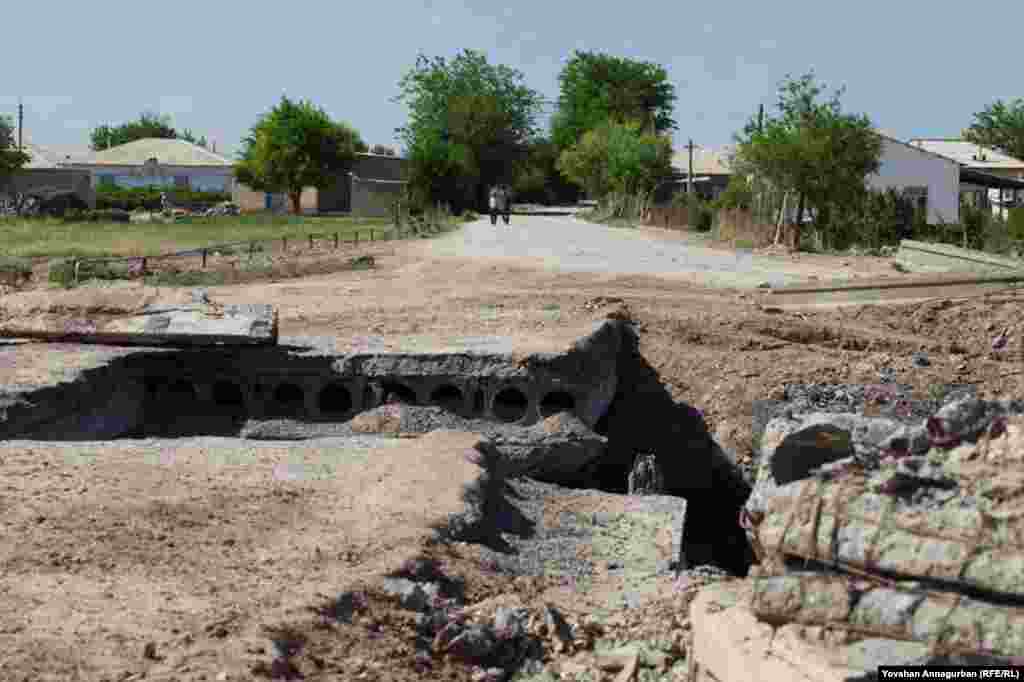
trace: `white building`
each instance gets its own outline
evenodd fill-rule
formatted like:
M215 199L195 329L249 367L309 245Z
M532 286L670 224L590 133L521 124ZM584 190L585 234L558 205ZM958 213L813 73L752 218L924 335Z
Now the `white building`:
M879 171L867 178L868 187L876 190L897 189L914 196L919 209L926 210L928 223L934 224L958 222L960 209L960 183L961 167L956 161L900 141L888 135L880 134L883 143Z
M202 191L231 192L234 187L233 162L229 159L202 147L183 140L147 138L103 150L73 157L60 162L59 166L90 171L94 188L104 184L112 184L121 187L157 186Z
M1024 196L1018 187L1006 186L991 187L993 177L1024 181L1024 161L1010 156L997 150L960 139L932 138L915 138L908 141L911 145L956 161L960 166L968 171L967 177L962 178L960 192L963 199L977 206L990 205L995 212L1006 206L1018 205ZM980 177L982 182L976 181Z

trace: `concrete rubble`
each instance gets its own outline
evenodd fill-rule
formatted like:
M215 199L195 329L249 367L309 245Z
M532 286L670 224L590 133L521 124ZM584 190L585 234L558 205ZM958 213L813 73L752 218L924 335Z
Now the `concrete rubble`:
M759 561L743 584L717 587L694 603L694 655L697 666L721 682L756 679L845 679L844 675L872 673L881 660L897 665L967 656L1000 664L1024 651L1024 472L1024 400L982 401L965 391L952 392L942 401L913 401L892 385L885 390L887 413L865 416L863 407L880 388L800 387L783 401L761 406L757 420L760 461L754 489L740 516ZM808 643L801 633L809 628L842 633L843 641L827 656L821 642ZM769 650L780 663L757 666Z

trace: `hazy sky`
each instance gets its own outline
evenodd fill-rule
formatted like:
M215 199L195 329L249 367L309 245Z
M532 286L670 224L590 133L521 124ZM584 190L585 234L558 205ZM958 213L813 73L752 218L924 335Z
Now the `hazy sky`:
M598 51L663 63L678 90L676 144L690 137L703 146L724 145L761 102L772 107L780 78L812 69L830 86L847 86L844 108L869 114L876 125L901 137L955 136L972 121L972 114L996 99L1023 95L1020 72L1024 4L1018 0L995 0L976 7L910 0L715 2L533 0L460 2L455 0L320 2L297 0L277 5L227 0L183 0L162 4L104 0L86 2L39 0L10 7L0 49L4 73L0 112L15 114L18 94L24 95L27 134L40 144L61 147L87 146L89 130L100 123L124 123L146 109L170 115L176 128L189 128L217 142L218 151L232 152L257 117L284 95L310 100L359 129L367 143L396 144L393 129L405 122L405 108L393 101L400 76L413 65L418 53L451 57L464 47L484 50L491 62L510 65L525 73L527 84L551 99L558 95L557 73L574 48Z

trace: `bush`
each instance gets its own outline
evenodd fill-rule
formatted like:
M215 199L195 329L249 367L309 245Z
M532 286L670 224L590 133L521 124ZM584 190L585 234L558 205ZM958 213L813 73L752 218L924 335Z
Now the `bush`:
M118 209L106 209L104 210L96 210L70 211L64 214L63 221L67 223L82 222L111 222L126 223L130 222L131 216L130 212Z
M83 260L79 262L78 273L78 284L91 280L104 280L109 281L131 279L130 265L125 262L110 261L112 262ZM75 286L75 259L59 259L50 263L49 267L48 280L52 283L68 288Z
M231 200L230 194L223 192L205 192L176 188L163 188L154 186L131 188L124 188L107 185L102 185L97 188L96 208L101 210L116 209L130 212L136 210L159 211L161 207L160 194L165 191L171 204L177 206L190 206L196 204L215 204Z
M1008 230L1008 235L1011 240L1024 242L1024 207L1010 208L1008 214L1007 226Z
M22 277L30 277L32 273L32 264L30 259L14 257L0 256L0 273L18 275Z
M713 202L705 201L695 194L688 193L684 190L676 193L672 200L673 205L686 206L688 211L688 221L691 227L700 232L709 232L713 228L715 211Z

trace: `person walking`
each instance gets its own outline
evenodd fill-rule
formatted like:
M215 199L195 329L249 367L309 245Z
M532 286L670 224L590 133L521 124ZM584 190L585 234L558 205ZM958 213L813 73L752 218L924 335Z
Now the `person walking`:
M489 206L491 221L492 225L496 225L500 214L506 225L510 223L510 216L509 193L507 189L501 186L493 186L489 195Z

